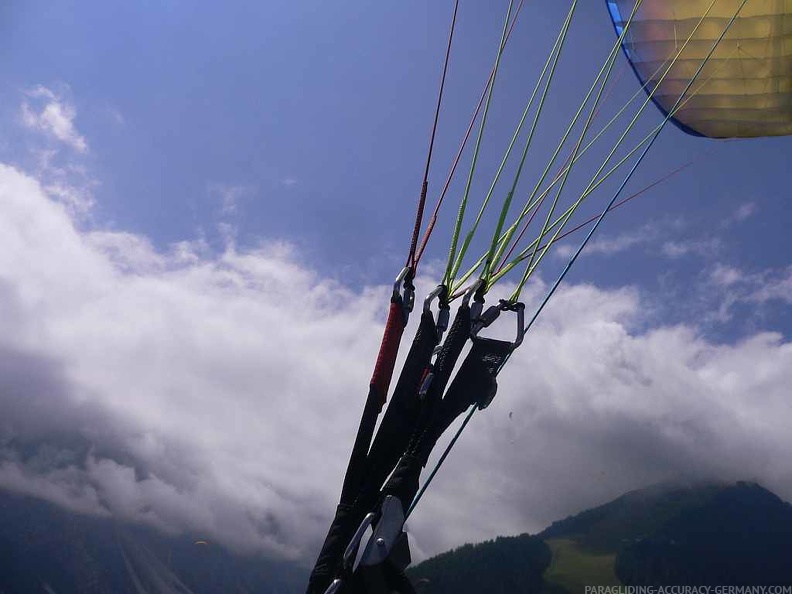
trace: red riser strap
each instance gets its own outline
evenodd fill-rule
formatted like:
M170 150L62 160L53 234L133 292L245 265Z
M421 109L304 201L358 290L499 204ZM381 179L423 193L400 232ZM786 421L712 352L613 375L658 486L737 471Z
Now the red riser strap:
M389 387L394 370L400 342L406 325L406 321L401 300L391 302L383 337L370 384L377 392L382 407L386 403Z

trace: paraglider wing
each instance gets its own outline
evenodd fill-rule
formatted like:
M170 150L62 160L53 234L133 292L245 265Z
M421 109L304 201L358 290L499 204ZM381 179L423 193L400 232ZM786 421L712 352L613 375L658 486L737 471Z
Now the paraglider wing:
M739 12L739 16L697 77L684 102L672 120L687 133L715 138L775 136L792 134L792 0L751 0L741 7L742 0L720 0L712 5L712 0L643 0L625 36L623 50L647 92L657 89L652 99L667 116L732 17ZM623 31L636 0L607 0L610 15L618 34ZM670 64L668 75L662 77Z

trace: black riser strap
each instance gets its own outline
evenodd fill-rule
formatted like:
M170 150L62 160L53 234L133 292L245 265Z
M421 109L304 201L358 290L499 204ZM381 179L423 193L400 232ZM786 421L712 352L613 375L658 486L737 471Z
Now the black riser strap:
M391 400L375 437L365 464L366 474L362 491L366 493L375 492L375 498L387 477L391 472L405 450L422 408L417 393L424 372L430 361L432 353L437 343L437 336L433 315L429 312L424 312L421 318L419 328L404 365ZM377 503L375 499L369 506Z
M514 349L512 343L484 338L475 338L471 349L443 399L439 403L433 417L408 454L402 457L396 469L383 490L383 495L393 495L399 498L405 507L409 506L418 491L420 474L440 436L460 414L486 397L494 389L497 375L502 365Z
M338 572L341 558L357 528L362 520L355 522L354 511L351 506L339 505L336 510L336 514L327 535L321 551L310 576L306 594L323 594Z
M500 369L513 350L513 346L510 342L477 337L473 339L473 345L442 401L431 423L414 452L425 464L439 438L456 419L473 405L481 405L482 409L491 401L497 388L496 378Z
M411 434L417 413L413 410L417 405L417 388L437 341L437 336L432 313L424 312L417 332L379 431L374 439L369 457L369 446L380 407L380 399L375 384L371 385L345 478L340 504L310 578L306 594L322 594L341 568L342 556L350 540L365 516L377 504L380 487L397 462ZM400 430L404 423L409 423L410 427ZM382 434L384 426L386 433Z
M340 497L340 504L352 504L361 488L365 473L365 461L374 432L381 407L378 394L374 385L370 385L369 392L359 426L345 475Z
M406 452L410 452L414 450L427 426L431 423L435 415L445 389L449 381L454 368L469 337L471 326L469 305L463 304L459 308L442 346L431 369L432 378L427 391L423 398L424 402L424 409L414 429L412 438Z

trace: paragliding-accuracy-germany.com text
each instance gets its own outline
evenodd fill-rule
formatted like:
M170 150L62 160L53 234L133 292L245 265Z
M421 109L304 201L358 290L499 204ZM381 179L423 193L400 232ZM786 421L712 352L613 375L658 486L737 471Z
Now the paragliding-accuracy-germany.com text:
M586 586L584 594L792 594L792 586Z

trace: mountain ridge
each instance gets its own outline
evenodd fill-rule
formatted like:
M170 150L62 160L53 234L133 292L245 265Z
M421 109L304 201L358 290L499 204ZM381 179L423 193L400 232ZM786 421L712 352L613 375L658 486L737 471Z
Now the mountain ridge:
M556 521L535 535L502 536L482 543L464 545L426 560L407 571L421 594L474 592L559 594L584 592L587 585L792 585L792 570L787 551L792 551L792 505L754 482L735 483L674 485L665 483L631 491L606 503ZM124 594L199 594L221 592L232 594L302 594L307 579L308 567L292 563L240 556L191 535L166 536L146 527L123 524L111 519L76 515L40 499L0 492L0 594L90 594L108 592Z
M628 492L606 503L556 521L536 535L524 534L514 538L508 555L516 563L525 562L539 571L520 589L515 589L510 571L490 571L485 560L504 548L498 539L464 549L466 573L478 572L476 583L486 583L488 590L510 592L542 592L547 594L584 593L586 586L735 585L792 585L792 565L788 560L788 551L792 551L792 506L756 483L741 481L734 483L662 483ZM458 562L459 548L417 565L409 571L414 580L424 580L422 592L431 594L449 591L439 587L432 587L432 578L441 587ZM539 568L536 555L542 542L550 553L550 561ZM481 591L462 585L453 592L464 594ZM520 543L529 543L532 549L520 550Z

